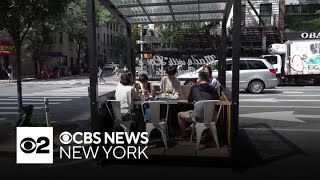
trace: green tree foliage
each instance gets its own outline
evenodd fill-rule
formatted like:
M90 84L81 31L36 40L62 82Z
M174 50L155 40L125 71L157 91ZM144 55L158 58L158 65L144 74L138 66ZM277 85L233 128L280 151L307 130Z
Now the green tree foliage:
M198 33L201 31L204 31L204 28L200 25L203 25L201 23L197 23L192 22L190 23L169 24L165 24L158 26L159 28L159 36L160 40L164 42L170 46L168 48L176 47L180 47L180 44L184 37L185 36L189 33L197 34Z
M15 44L16 53L17 61L17 80L18 102L18 107L22 108L23 105L22 100L21 73L21 47L24 40L26 36L30 29L43 20L43 18L53 17L57 16L65 10L65 4L69 1L63 0L57 0L53 1L47 0L6 0L1 2L0 7L0 30L3 29L10 35Z
M61 27L63 27L63 31L67 32L71 38L75 39L77 43L78 48L82 46L83 43L87 42L87 23L86 10L86 0L75 0L69 4L67 8L68 9L63 16L65 16L64 17L61 22ZM98 27L103 26L110 22L114 21L114 19L110 13L101 5L99 1L96 1L96 22ZM78 51L78 61L80 58L80 51Z

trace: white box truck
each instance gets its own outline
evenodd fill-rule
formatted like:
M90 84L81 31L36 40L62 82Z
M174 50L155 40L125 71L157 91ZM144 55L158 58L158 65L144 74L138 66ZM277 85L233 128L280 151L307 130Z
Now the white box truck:
M266 55L262 55L261 57L266 59L273 65L277 72L277 76L281 84L296 84L309 83L320 84L320 40L294 40L292 41L288 41L283 44L274 44L270 45L268 50L270 54Z

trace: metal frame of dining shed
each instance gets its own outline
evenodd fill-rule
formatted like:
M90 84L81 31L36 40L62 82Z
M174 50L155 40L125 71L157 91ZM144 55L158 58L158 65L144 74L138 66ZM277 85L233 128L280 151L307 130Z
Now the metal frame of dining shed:
M188 22L211 22L215 21L222 22L221 39L221 46L218 64L219 70L219 79L222 87L226 87L226 57L227 51L226 38L226 25L232 8L233 6L232 52L232 60L233 64L232 69L231 114L231 152L232 154L233 145L232 140L238 135L239 109L239 64L241 49L241 1L239 0L151 0L99 0L102 5L104 5L107 10L119 20L125 28L127 33L128 39L131 39L131 24L152 24L165 23ZM99 128L98 115L98 100L97 77L97 60L96 37L96 19L95 0L86 0L87 8L88 44L88 53L90 73L90 85L89 90L91 113L91 122L92 130L94 131ZM128 61L129 66L129 70L135 73L135 57L132 50L132 43L130 40L127 45L128 55L132 59ZM223 9L218 9L218 3L219 7L223 7ZM193 5L197 4L197 8ZM184 9L180 10L182 6Z

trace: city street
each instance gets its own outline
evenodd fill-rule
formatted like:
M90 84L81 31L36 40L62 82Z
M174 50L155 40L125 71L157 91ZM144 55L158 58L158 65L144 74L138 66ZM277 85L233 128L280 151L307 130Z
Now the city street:
M275 90L267 90L264 94L252 95L253 94L240 93L240 114L239 123L241 139L234 143L238 145L237 149L240 157L235 159L241 168L243 168L243 177L249 175L253 177L261 173L270 172L266 177L271 178L273 174L286 177L300 177L313 176L320 164L320 157L319 153L320 149L320 87L313 86L305 87L291 87L279 87Z
M241 145L244 150L239 161L244 170L240 176L244 176L259 173L266 171L271 171L276 174L283 170L296 169L303 167L304 171L311 173L316 164L319 164L320 138L320 87L313 86L305 87L301 86L297 87L286 87L279 87L275 89L267 90L262 94L251 94L240 91L240 118L239 125L241 134L244 135L244 141ZM88 93L89 80L86 78L62 80L33 81L23 82L23 91L24 105L32 104L35 108L34 113L34 117L44 117L44 109L43 98L46 97L50 100L50 120L65 123L82 120L88 120L90 112ZM16 119L16 83L2 83L0 95L0 126L7 125ZM115 89L117 83L112 76L105 77L106 82L99 84L99 93L103 93L111 91ZM82 162L78 167L87 166L87 162ZM296 176L300 175L301 171L293 171ZM3 158L2 161L8 161ZM11 164L15 163L10 160ZM245 158L242 162L241 158Z
M45 118L44 99L45 98L49 99L49 116L51 121L62 122L68 122L76 120L87 120L89 117L90 110L88 92L89 80L86 76L81 78L77 78L65 80L39 80L22 82L23 98L23 102L24 106L33 105L34 109L33 117L40 118ZM17 103L16 82L4 83L0 84L1 89L0 96L0 122L11 122L17 119ZM105 77L106 82L99 83L98 88L98 93L101 94L114 90L117 84L117 83L113 76Z

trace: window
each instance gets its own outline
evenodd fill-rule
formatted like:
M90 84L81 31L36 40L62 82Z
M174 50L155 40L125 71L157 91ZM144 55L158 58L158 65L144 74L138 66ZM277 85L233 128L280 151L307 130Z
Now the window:
M63 41L63 33L61 32L59 32L59 41L62 45Z
M271 25L272 11L272 4L270 3L268 4L260 4L260 15L262 20L265 24L267 27L267 25ZM259 22L260 25L263 25L261 24L263 23Z
M246 60L240 60L239 65L239 70L245 70L249 69L248 65ZM228 61L226 64L226 71L231 71L232 69L232 61Z
M73 37L69 34L68 36L69 42L74 42L74 41Z
M61 66L67 66L68 65L67 62L67 57L65 56L66 57L61 57L59 60L59 61L58 65Z
M246 13L246 5L242 5L241 12L241 26L245 26L245 19L246 15L245 17Z
M226 71L231 71L232 69L232 62L230 61L231 62L227 62L226 65Z
M110 43L110 39L109 41L110 38L108 33L107 36L107 43Z
M275 56L265 56L264 59L266 59L269 63L273 65L273 64L277 64L277 57Z
M248 65L246 60L240 60L239 65L239 69L241 70L245 70L249 69Z
M106 41L106 37L104 33L103 35L103 41L105 44Z
M100 46L98 46L98 52L100 52Z
M98 32L97 37L98 41L100 38L100 34Z
M268 69L266 65L261 61L257 60L249 60L248 62L247 60L250 69Z

